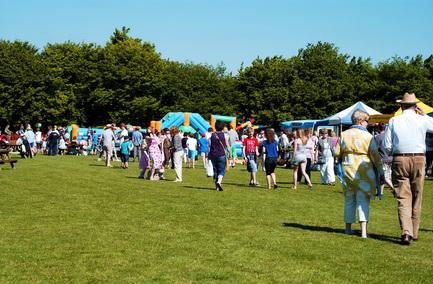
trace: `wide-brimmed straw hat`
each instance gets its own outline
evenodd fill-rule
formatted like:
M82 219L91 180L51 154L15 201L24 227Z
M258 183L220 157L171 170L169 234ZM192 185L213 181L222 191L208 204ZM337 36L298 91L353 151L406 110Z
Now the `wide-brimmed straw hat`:
M403 95L403 99L395 101L400 104L413 105L418 104L416 103L420 102L416 97L414 93L406 93Z

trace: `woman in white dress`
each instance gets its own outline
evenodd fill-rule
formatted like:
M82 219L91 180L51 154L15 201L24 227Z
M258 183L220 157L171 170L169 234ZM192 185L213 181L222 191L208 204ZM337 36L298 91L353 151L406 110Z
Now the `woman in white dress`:
M320 129L320 137L318 143L318 161L320 165L320 180L321 184L330 185L335 185L334 161L335 152L334 147L332 142L332 138L329 137L327 129Z

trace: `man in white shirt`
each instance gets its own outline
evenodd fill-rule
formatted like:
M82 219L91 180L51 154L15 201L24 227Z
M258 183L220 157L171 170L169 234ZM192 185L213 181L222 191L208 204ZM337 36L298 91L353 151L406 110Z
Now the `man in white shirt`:
M208 128L208 130L205 134L206 139L210 139L213 132L213 128L209 127L211 128Z
M36 129L35 138L36 146L38 151L41 151L42 147L42 133L39 128Z
M400 104L403 111L401 115L391 118L389 125L385 133L383 144L386 151L393 156L392 173L392 179L398 204L398 211L400 223L402 231L401 241L403 245L409 245L412 240L418 240L418 234L420 223L422 197L425 173L425 166L426 162L425 158L426 144L425 145L426 132L433 132L433 118L426 116L422 110L416 106L417 100L415 94L411 93L405 93L402 100L396 101Z
M123 143L124 139L129 136L128 129L127 131L126 127L124 123L121 123L120 126L121 130L120 135L120 144Z
M289 139L287 133L288 135L288 130L287 128L283 129L283 130L279 140L279 151L281 155L281 159L285 161L288 161L289 159Z
M192 168L195 168L195 161L197 154L197 140L195 139L193 134L191 133L187 139L186 144L187 144L188 154L188 167L190 168L192 164Z

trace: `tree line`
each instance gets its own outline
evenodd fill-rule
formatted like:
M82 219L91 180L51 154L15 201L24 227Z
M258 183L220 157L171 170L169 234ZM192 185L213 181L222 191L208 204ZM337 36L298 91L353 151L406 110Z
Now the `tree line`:
M261 124L276 126L283 121L293 119L319 119L333 114L358 101L363 101L380 112L390 113L396 110L395 100L405 92L413 92L427 104L433 105L433 55L425 59L421 55L410 58L394 57L374 65L369 58L355 57L340 52L333 44L320 42L308 45L292 57L273 56L255 59L250 66L240 68L237 74L228 73L223 65L215 66L163 59L153 44L128 36L129 29L124 27L116 30L104 46L88 43L76 43L70 42L49 44L40 51L28 42L0 40L0 125L18 125L23 123L62 124L76 123L85 126L99 126L111 122L126 122L136 125L147 125L150 120L159 120L169 111L197 112L208 118L213 114L218 114L254 118Z

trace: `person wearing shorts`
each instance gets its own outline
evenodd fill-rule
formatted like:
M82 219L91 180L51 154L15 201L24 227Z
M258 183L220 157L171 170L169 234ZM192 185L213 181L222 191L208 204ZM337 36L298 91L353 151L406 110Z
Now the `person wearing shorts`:
M95 155L97 151L98 139L98 135L96 134L96 130L93 130L92 139L92 141L91 146L92 144L91 150L91 154Z
M202 132L201 137L198 141L199 149L201 157L202 157L203 163L204 168L206 168L208 158L209 146L209 142L207 138L205 133L203 133Z
M275 139L275 134L274 129L270 128L265 131L266 140L263 141L262 145L263 149L263 153L265 157L265 167L268 189L274 188L278 188L277 182L276 180L275 169L277 165L278 155L278 143Z
M131 142L130 143L129 138L128 136L124 136L123 139L123 141L120 146L121 150L121 166L123 169L127 169L129 166L129 156L133 146Z
M259 144L258 140L254 135L254 130L249 128L248 132L248 136L244 139L243 144L243 153L245 161L247 166L247 170L250 174L250 180L249 185L252 186L258 187L260 185L259 184L256 177L257 171L257 158L259 154L258 150Z
M231 167L233 168L235 165L238 157L237 154L236 149L236 145L234 144L230 146L231 154Z
M240 140L239 139L239 136L235 129L234 130L230 124L229 126L229 130L227 133L229 139L231 156L230 161L230 166L233 167L235 166L237 160L236 145L236 141Z
M40 152L42 148L42 133L39 128L37 128L35 134L35 139L37 151Z
M195 167L195 162L197 155L197 139L194 138L194 134L191 133L188 138L186 142L187 149L188 153L188 167L196 168Z

